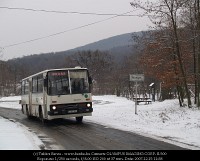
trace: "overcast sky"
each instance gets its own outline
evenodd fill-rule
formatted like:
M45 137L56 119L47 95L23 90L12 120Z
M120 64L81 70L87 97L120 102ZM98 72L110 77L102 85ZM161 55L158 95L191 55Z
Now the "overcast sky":
M3 55L0 59L6 60L13 58L21 57L25 55L37 54L49 52L63 51L88 44L102 39L126 33L148 30L151 24L147 17L142 18L137 16L118 17L92 25L86 26L89 24L107 19L114 16L110 15L105 16L81 14L53 13L36 11L38 12L0 8L0 50ZM49 10L70 12L93 13L103 13L122 14L133 10L130 4L131 0L0 0L0 7L19 8L42 10ZM9 46L12 45L58 33L65 31L65 33L54 36L27 43L19 44L21 45ZM137 10L129 14L136 15L140 12ZM79 27L84 26L86 27L79 28Z

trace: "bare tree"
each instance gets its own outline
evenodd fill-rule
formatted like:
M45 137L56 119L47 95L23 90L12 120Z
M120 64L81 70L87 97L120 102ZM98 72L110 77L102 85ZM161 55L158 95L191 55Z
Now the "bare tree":
M161 0L157 3L151 3L147 1L144 5L141 1L131 3L132 6L138 8L142 8L145 12L145 14L151 14L151 19L158 28L167 30L171 32L169 41L173 42L172 43L172 47L174 51L175 56L174 58L178 61L181 74L181 77L178 78L183 81L183 86L185 90L187 99L188 101L188 106L191 107L191 101L190 94L187 83L187 78L185 68L183 63L183 59L182 54L180 42L179 31L180 26L179 19L180 13L184 6L188 1L188 0Z
M100 50L93 51L87 50L89 51L80 51L71 56L70 59L73 60L73 64L75 64L79 66L88 68L91 75L94 81L94 90L100 94L106 94L112 92L109 90L112 90L112 84L110 81L112 77L113 57L109 54L110 53L98 51Z

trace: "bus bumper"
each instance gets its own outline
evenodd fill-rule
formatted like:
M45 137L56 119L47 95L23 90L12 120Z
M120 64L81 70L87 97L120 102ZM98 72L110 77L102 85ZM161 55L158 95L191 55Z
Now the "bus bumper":
M62 118L69 118L74 117L87 116L92 116L92 113L78 113L80 114L75 114L61 115L48 115L48 120L50 120Z
M91 107L89 108L71 108L73 109L67 108L62 108L58 110L54 110L48 111L48 120L50 120L60 118L67 118L74 117L87 116L91 116L93 111L93 108Z

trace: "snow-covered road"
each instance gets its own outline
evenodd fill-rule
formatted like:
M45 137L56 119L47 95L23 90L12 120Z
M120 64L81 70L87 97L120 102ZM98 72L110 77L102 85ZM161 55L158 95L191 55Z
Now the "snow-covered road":
M130 101L125 98L108 95L104 96L93 96L93 107L94 109L93 116L85 117L84 120L86 122L94 122L106 126L127 131L135 132L143 135L161 140L183 147L191 149L200 149L200 111L196 108L190 109L186 107L180 108L178 104L178 100L167 100L163 102L154 102L148 105L142 104L138 105L138 115L135 115L135 111L134 102ZM6 120L1 117L0 120L0 126L1 130L0 135L0 149L39 149L43 145L41 141L25 127L21 124ZM20 109L18 101L21 97L16 96L14 97L6 97L0 99L0 107Z

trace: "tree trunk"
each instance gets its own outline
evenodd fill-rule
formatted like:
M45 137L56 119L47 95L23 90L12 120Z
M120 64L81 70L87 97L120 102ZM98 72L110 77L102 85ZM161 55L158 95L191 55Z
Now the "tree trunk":
M197 69L196 65L197 66L196 51L196 41L194 38L192 41L193 58L194 65L193 67L194 69L193 68L194 74L194 80L195 86L194 84L195 89L194 104L197 104L197 100L198 96L197 89L198 88L197 83ZM193 21L192 16L192 9L190 6L190 17L191 29L193 32L193 37L195 38L197 35L196 30L195 32L196 27L194 21L195 23L195 18ZM196 9L195 4L194 2L195 14L193 15L196 15ZM197 16L193 17L196 18L196 17Z
M188 102L188 106L190 109L191 105L191 102L189 90L187 84L186 75L183 64L180 51L179 39L178 38L177 27L176 23L174 19L173 10L171 10L171 18L173 26L174 33L175 45L175 49L178 60L180 67L181 74L183 78L183 84L185 89L186 95Z

